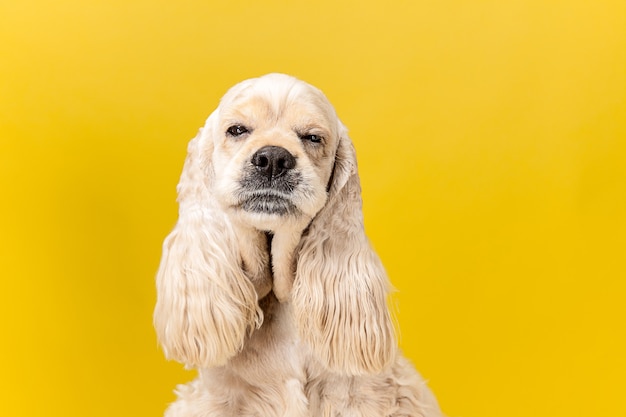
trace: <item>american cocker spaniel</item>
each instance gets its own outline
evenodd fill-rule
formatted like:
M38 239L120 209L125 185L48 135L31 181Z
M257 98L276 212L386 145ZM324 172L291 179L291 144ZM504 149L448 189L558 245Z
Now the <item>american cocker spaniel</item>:
M223 417L227 416L282 417L341 417L441 416L436 400L412 365L399 352L387 301L390 284L381 263L364 233L359 179L353 145L330 103L320 90L300 80L278 73L244 81L230 89L188 147L188 154L178 188L179 220L165 241L157 281L158 297L153 320L166 356L198 370L198 379L177 388L178 399L166 411L167 417Z

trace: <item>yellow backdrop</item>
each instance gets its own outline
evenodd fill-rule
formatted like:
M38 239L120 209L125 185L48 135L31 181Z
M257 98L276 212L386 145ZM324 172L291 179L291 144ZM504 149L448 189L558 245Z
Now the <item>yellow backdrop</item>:
M150 320L156 295L153 282L162 240L176 221L175 189L188 142L227 88L242 79L274 71L290 73L323 88L350 130L360 157L367 229L396 287L403 349L430 382L444 409L451 417L625 416L626 332L626 5L625 1L353 1L295 1L1 0L0 5L0 272L1 359L0 416L158 416L173 397L173 386L194 376L175 363L167 363L158 348Z

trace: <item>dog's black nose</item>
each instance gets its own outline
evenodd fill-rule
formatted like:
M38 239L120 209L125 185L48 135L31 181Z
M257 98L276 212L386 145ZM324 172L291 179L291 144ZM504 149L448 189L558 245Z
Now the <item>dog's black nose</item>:
M251 162L258 170L261 173L269 179L277 178L296 166L296 158L288 151L284 148L276 146L266 146L259 149L252 157Z

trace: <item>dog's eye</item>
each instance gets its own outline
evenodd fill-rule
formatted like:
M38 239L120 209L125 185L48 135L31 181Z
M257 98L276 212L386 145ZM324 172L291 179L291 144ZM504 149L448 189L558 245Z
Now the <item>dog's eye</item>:
M245 126L241 125L233 125L228 128L226 132L229 136L237 137L249 132L249 131Z
M323 138L321 137L323 136L312 134L307 134L305 135L300 135L300 139L304 141L308 141L314 143L321 143Z

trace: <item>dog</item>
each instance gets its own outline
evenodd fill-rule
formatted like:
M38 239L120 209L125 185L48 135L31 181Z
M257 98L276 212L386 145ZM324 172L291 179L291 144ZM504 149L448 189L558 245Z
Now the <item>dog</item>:
M387 301L391 286L382 265L364 233L361 194L355 150L346 130L323 92L289 75L271 74L238 83L227 92L190 145L178 188L179 220L165 240L157 278L157 299L153 323L166 356L198 370L198 378L177 388L178 399L165 411L167 417L214 417L237 416L274 417L437 417L442 415L432 393L411 364L400 354Z

